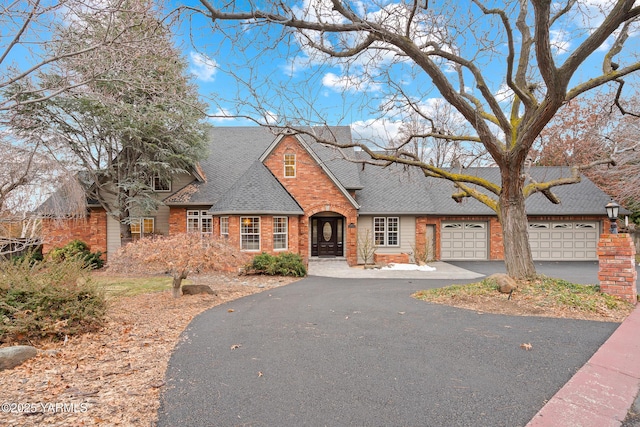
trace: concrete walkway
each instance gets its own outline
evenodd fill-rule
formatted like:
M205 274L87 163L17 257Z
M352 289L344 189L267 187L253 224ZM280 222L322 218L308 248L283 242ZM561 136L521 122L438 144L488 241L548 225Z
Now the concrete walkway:
M449 263L441 262L435 262L429 263L429 266L434 267L436 271L405 271L378 269L365 269L361 266L355 267L349 267L345 260L322 259L309 262L308 275L315 276L339 278L358 278L381 279L421 279L425 280L434 279L461 280L482 278L484 274L464 269Z

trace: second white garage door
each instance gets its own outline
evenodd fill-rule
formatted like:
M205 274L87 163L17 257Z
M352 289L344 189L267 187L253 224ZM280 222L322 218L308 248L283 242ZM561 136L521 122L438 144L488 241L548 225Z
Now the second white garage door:
M559 261L574 260L597 260L597 246L599 235L599 222L564 222L556 221L542 222L529 222L529 237L532 253L534 260L555 260Z
M467 259L484 260L488 259L488 231L486 222L461 222L442 222L441 238L441 259L446 260Z

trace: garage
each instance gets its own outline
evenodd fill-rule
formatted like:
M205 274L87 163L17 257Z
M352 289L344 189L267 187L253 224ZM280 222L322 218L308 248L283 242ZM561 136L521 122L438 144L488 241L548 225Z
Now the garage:
M597 260L597 247L599 235L599 222L571 221L536 221L529 223L529 238L533 259L538 260L572 261L579 260Z
M460 221L456 222L443 222L441 232L441 260L484 260L488 259L488 227L486 222L468 221Z

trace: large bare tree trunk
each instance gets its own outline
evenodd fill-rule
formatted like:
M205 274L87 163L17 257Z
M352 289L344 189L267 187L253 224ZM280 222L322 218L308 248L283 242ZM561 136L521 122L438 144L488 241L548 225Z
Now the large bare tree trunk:
M525 206L525 199L521 189L523 178L518 167L510 172L503 172L502 189L499 200L499 218L503 231L504 258L508 276L518 279L535 277L536 273L528 238L528 221Z

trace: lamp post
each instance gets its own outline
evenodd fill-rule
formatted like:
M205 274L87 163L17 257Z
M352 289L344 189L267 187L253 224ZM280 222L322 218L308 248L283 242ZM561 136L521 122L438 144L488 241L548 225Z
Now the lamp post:
M610 226L610 234L618 234L617 224L617 220L620 206L612 200L612 201L608 203L605 207L608 217L611 223Z

